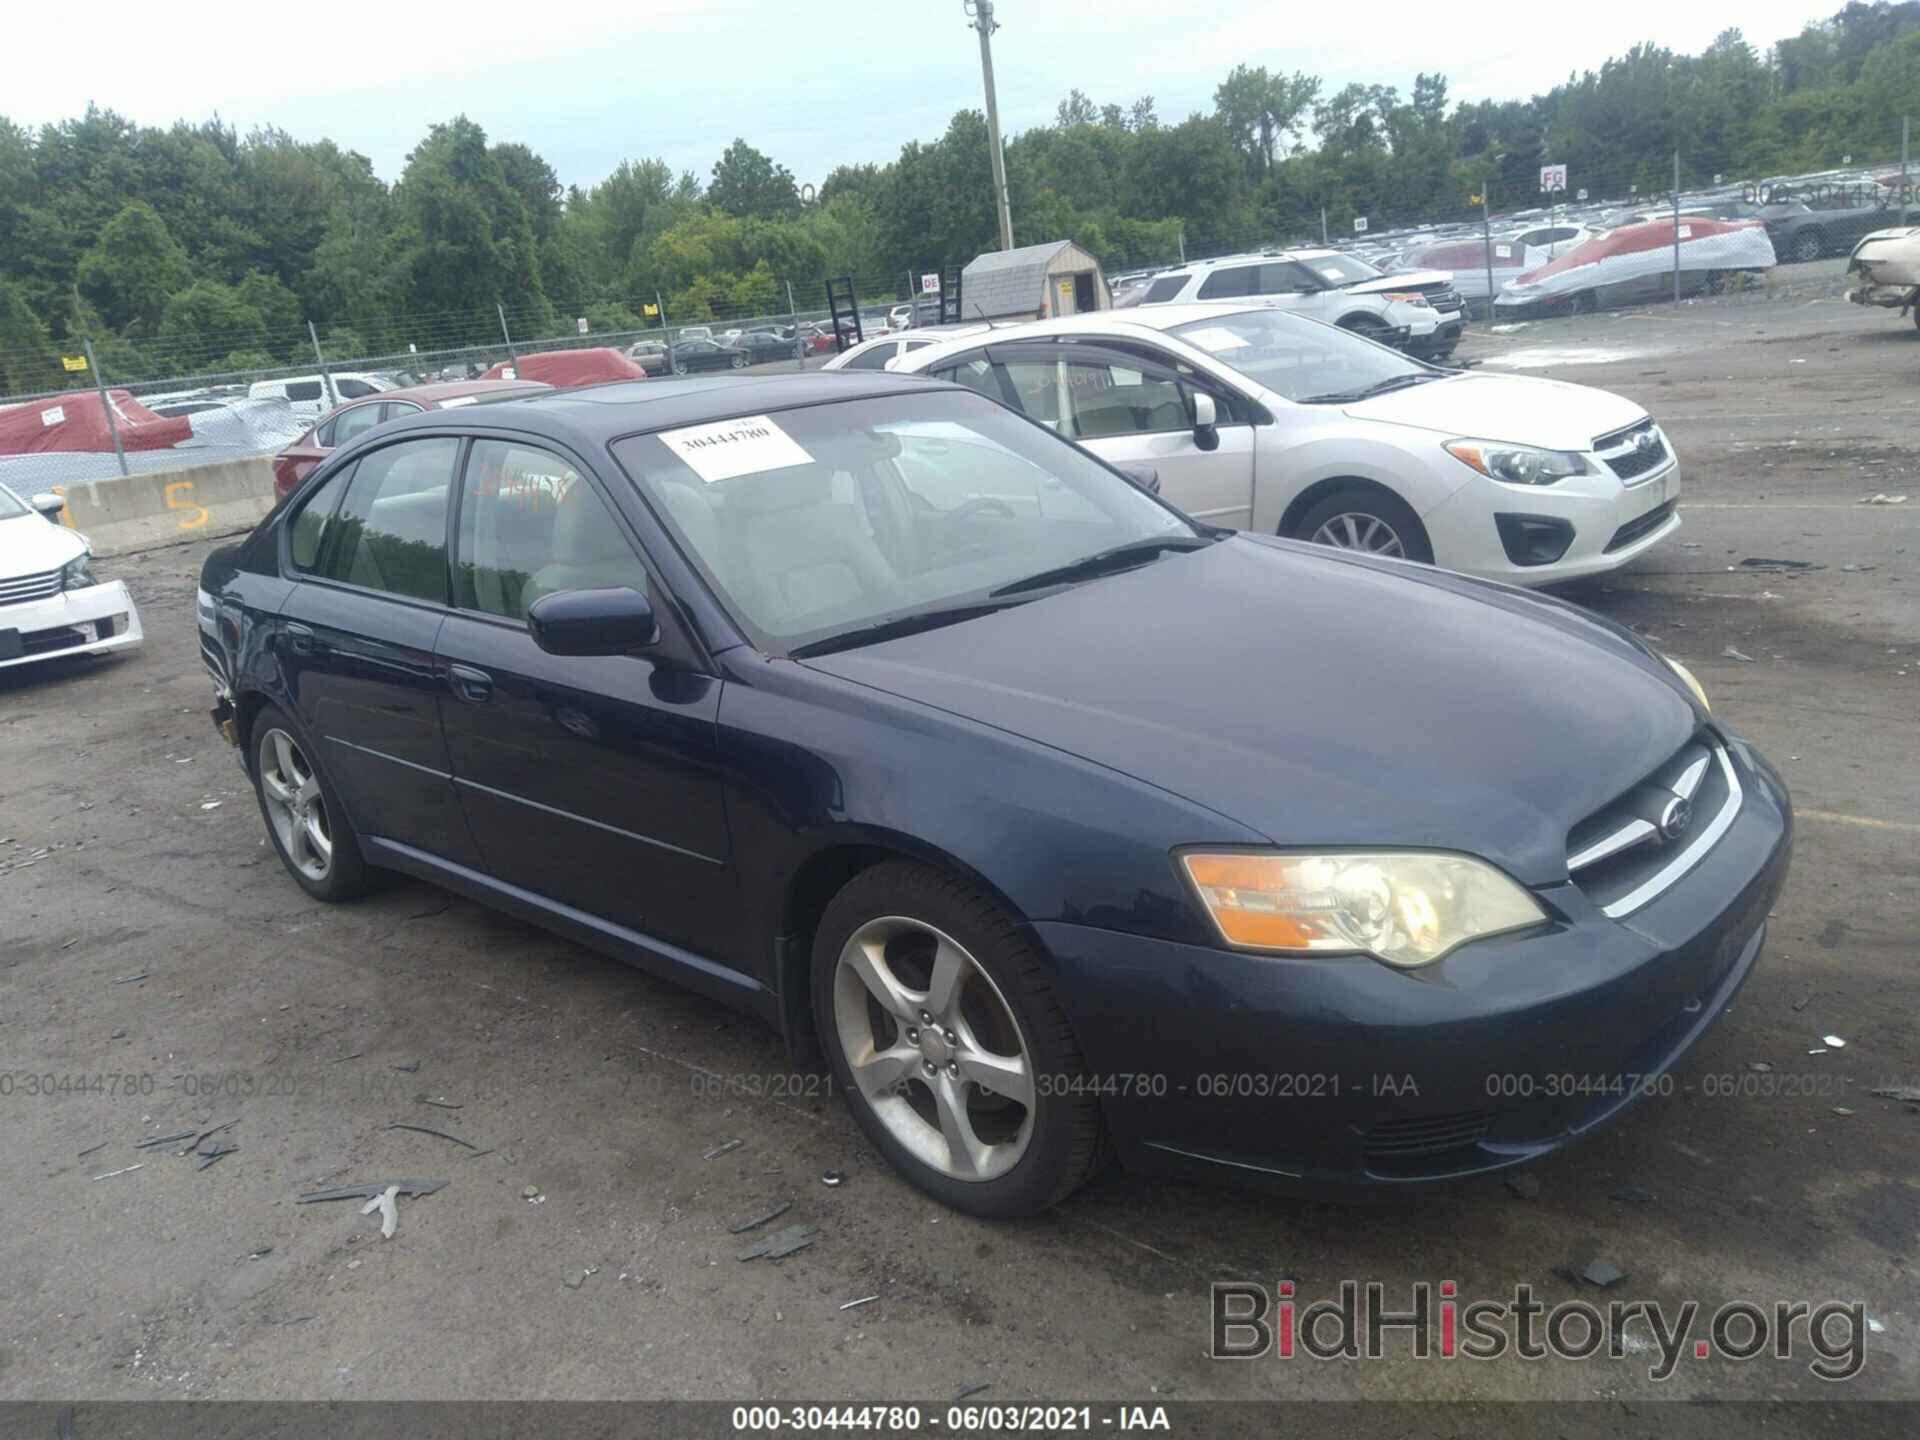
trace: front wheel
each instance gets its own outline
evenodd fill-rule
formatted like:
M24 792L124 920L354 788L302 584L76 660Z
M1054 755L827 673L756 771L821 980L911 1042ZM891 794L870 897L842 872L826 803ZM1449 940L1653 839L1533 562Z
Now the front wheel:
M684 376L690 373L690 369L688 365L685 361L675 361L672 366L672 370L675 375Z
M1092 1174L1101 1150L1100 1109L1086 1082L1086 1068L1037 949L1005 911L971 887L927 867L891 861L858 874L829 904L814 938L811 994L822 1045L857 1123L896 1168L919 1188L953 1208L992 1219L1035 1214L1065 1198Z
M1796 262L1811 262L1821 258L1825 250L1823 239L1818 231L1805 231L1795 237L1790 244L1788 254L1789 259Z
M1311 505L1291 528L1295 538L1372 555L1433 563L1430 541L1417 515L1405 502L1380 486L1353 484L1345 485Z
M747 363L747 359L745 355L741 354L736 354L730 358L730 367L734 369L741 369L745 367Z

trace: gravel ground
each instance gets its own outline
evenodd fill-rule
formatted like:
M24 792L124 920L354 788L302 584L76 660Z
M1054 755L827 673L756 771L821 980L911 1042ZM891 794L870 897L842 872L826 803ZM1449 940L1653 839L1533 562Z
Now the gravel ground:
M753 1022L533 929L411 881L347 908L315 905L280 871L240 768L209 726L191 602L205 543L110 561L141 602L149 643L130 659L0 672L0 1068L8 1161L0 1177L0 1396L34 1399L812 1397L1027 1398L1919 1399L1920 1108L1868 1092L1920 1082L1912 897L1920 873L1916 555L1920 557L1920 336L1910 322L1814 292L1473 332L1464 356L1607 387L1641 400L1668 428L1686 464L1685 530L1631 569L1572 597L1640 629L1695 668L1722 713L1781 764L1801 813L1795 865L1759 971L1660 1098L1538 1170L1530 1197L1489 1181L1369 1206L1312 1204L1107 1175L1050 1216L997 1226L947 1213L893 1177L838 1106L785 1075L779 1042ZM1607 1299L1861 1301L1874 1326L1858 1378L1830 1386L1796 1359L1682 1359L1670 1380L1651 1380L1645 1333L1619 1361L1420 1361L1401 1339L1378 1364L1207 1360L1209 1281L1293 1279L1303 1300L1373 1279L1404 1302L1414 1281L1456 1280L1468 1299L1531 1284L1549 1306L1578 1293L1556 1270L1599 1257L1629 1273ZM431 1197L402 1200L392 1241L354 1204L294 1205L304 1189L404 1174L450 1182ZM783 1202L819 1238L787 1260L739 1262L732 1225ZM136 1140L227 1123L235 1152L209 1168ZM1621 1430L1690 1434L1710 1410L1625 1405ZM1415 1410L1404 1429L1449 1434L1470 1412ZM37 1095L26 1076L104 1079ZM1911 495L1905 506L1860 504L1877 492ZM476 1151L395 1121L456 1134Z

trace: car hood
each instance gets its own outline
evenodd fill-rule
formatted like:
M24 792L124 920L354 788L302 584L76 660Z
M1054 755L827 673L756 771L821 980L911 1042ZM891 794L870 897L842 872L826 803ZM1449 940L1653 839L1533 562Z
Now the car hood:
M1350 559L1291 542L1235 535L1195 554L1178 555L966 623L801 662L814 669L1025 737L1173 792L1287 846L1402 846L1453 849L1486 857L1529 885L1564 881L1567 831L1666 761L1696 729L1696 713L1664 666L1622 630L1565 604L1407 563ZM1213 837L1167 836L1169 845Z
M36 513L0 520L0 580L59 569L87 551L87 545L83 537L71 530L48 522Z
M1646 413L1638 404L1605 391L1586 386L1534 377L1478 373L1459 375L1383 395L1346 407L1345 413L1353 418L1415 427L1461 438L1478 438L1573 451L1590 449L1596 437L1640 422Z
M1368 294L1406 290L1426 285L1451 284L1454 272L1442 270L1416 270L1390 274L1342 287L1347 293Z

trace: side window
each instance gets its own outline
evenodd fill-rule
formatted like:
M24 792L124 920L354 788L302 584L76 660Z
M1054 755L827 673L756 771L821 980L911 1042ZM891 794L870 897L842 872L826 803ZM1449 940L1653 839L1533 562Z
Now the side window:
M285 394L290 401L301 402L308 402L320 400L322 393L321 381L316 380L310 381L288 381L285 385Z
M403 442L372 451L357 464L323 555L320 573L339 581L437 603L446 603L446 515L460 442L449 436Z
M850 370L871 370L876 371L884 369L886 362L894 358L897 353L897 347L890 344L881 344L853 358L842 368Z
M1066 378L1065 392L1071 408L1072 436L1091 439L1121 435L1172 432L1191 428L1190 414L1180 382L1168 371L1128 357L1096 354L1066 358L1061 364Z
M1284 261L1262 264L1253 294L1287 294L1298 293L1310 287L1318 287L1322 281L1296 262Z
M1176 299L1191 278L1189 274L1180 274L1159 277L1149 285L1140 303L1145 304L1165 303Z
M1002 368L1012 385L1019 407L1031 418L1063 434L1070 433L1067 372L1054 347L1023 346L1001 354Z
M992 366L983 354L976 354L933 372L935 377L962 385L997 402L1003 401L1004 397L999 384L992 372Z
M1198 299L1236 298L1255 293L1255 286L1261 267L1250 265L1217 269L1203 282L1198 292Z
M382 419L383 406L376 404L365 404L346 409L338 415L333 423L333 446L343 445L375 427Z
M344 399L356 399L377 393L375 387L363 381L349 378L334 380L334 386L338 394Z
M455 604L520 622L534 601L556 591L624 587L648 593L647 572L602 498L569 462L550 451L512 442L482 439L472 446L463 482L455 579Z
M331 527L334 513L352 470L351 465L322 485L293 518L290 534L291 563L295 569L306 572L315 570L319 562L325 538Z

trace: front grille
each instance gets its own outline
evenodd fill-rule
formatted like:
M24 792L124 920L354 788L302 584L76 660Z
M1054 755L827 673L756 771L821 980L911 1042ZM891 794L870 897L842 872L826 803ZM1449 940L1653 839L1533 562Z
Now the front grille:
M1660 528L1674 512L1677 502L1667 501L1619 527L1604 548L1605 552L1610 553L1625 547Z
M0 579L0 605L43 599L61 593L61 570L52 571Z
M1631 426L1596 437L1593 442L1593 451L1622 481L1631 483L1666 463L1671 456L1663 436L1650 417ZM1640 443L1643 436L1649 441L1644 446Z
M21 634L22 653L29 655L43 654L72 648L92 642L87 635L74 627L58 627Z
M1447 313L1454 313L1464 308L1464 301L1455 288L1448 282L1433 282L1416 287L1434 309Z
M1681 749L1646 780L1573 828L1567 839L1570 880L1605 914L1618 919L1650 902L1703 859L1736 817L1743 794L1729 755L1716 738L1703 734Z
M1365 1132L1363 1148L1365 1157L1376 1160L1399 1160L1442 1153L1478 1143L1489 1128L1494 1117L1488 1112L1465 1112L1455 1114L1415 1117L1385 1122Z

